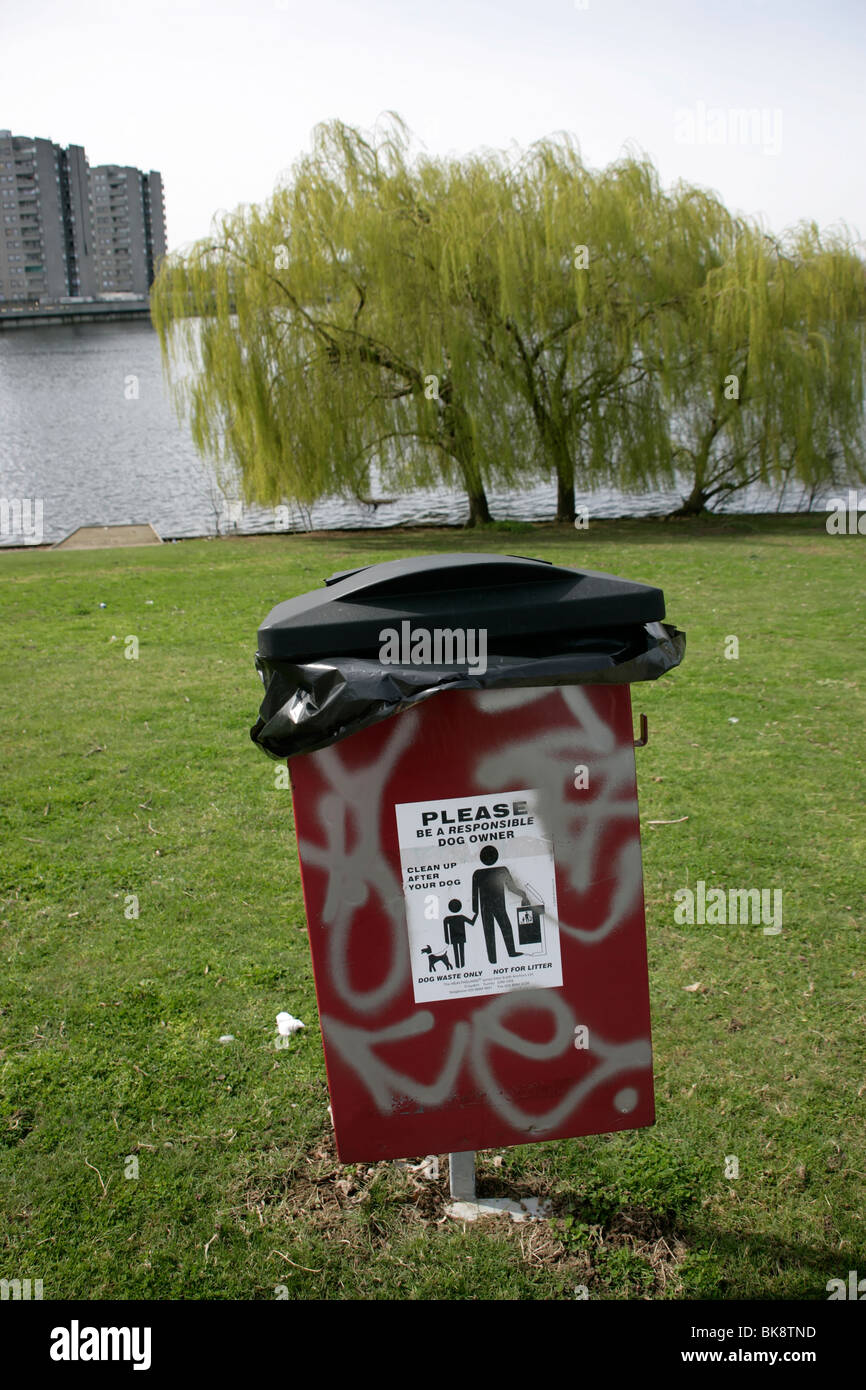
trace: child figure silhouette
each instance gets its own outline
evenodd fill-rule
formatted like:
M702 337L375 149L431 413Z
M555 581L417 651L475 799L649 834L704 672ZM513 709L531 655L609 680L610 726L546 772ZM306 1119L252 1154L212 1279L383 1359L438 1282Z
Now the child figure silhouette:
M461 901L455 898L449 901L449 912L457 915L450 915L444 918L443 923L445 942L453 947L456 966L462 968L465 962L466 925L473 925L477 919L477 911L474 917L470 918L460 914Z

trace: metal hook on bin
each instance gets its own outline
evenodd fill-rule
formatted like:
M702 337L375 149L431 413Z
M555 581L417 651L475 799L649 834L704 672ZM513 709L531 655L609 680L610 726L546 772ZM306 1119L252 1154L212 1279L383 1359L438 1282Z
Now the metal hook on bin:
M641 712L640 717L640 738L634 739L634 747L643 747L647 745L648 741L648 725L647 716Z

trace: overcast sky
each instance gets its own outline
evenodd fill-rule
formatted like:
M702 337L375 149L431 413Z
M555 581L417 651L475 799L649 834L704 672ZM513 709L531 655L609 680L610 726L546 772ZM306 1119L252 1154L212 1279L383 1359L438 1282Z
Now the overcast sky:
M866 237L866 99L866 0L508 0L152 0L144 4L103 0L0 0L0 43L4 56L0 96L0 129L85 146L91 164L117 162L163 173L170 250L207 234L215 212L265 200L308 143L315 124L335 117L368 130L386 110L397 110L430 154L464 153L480 147L509 148L564 129L575 136L587 163L602 167L631 146L651 156L667 185L681 177L717 190L732 209L760 216L776 231L806 217L825 226L843 221ZM737 111L758 113L741 124Z

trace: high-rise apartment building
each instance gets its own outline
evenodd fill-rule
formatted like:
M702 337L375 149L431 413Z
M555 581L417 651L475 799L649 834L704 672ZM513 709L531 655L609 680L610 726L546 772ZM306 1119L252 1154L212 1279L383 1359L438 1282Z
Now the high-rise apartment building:
M50 303L69 297L87 297L123 292L146 296L166 247L164 206L161 175L154 170L147 174L128 166L104 165L90 169L83 147L72 145L65 149L45 139L12 135L7 129L0 132L0 304L35 302Z
M60 155L60 180L62 208L67 254L67 293L72 296L90 297L97 292L96 261L91 208L90 175L88 164L83 147L72 145Z
M0 131L0 217L3 221L0 236L0 295L8 299L29 300L56 293L67 293L66 250L61 202L59 163L55 146L48 140L13 136L7 131Z
M151 170L148 174L142 176L144 196L146 246L147 251L149 284L153 281L160 261L167 252L166 242L164 198L162 179L160 172Z
M160 260L166 253L164 208L161 175L155 171L145 174L129 166L104 165L94 167L90 172L98 292L128 292L146 295Z

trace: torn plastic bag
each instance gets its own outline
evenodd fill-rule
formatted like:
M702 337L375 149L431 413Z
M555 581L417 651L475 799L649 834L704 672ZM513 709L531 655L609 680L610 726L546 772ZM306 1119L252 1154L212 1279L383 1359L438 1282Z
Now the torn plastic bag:
M331 576L324 588L277 605L260 626L256 664L266 691L251 737L266 753L281 759L323 748L446 690L492 689L579 684L632 683L655 679L682 662L686 635L664 622L664 596L659 589L591 571L573 570L522 557L458 553L393 561ZM419 662L418 652L447 660Z

